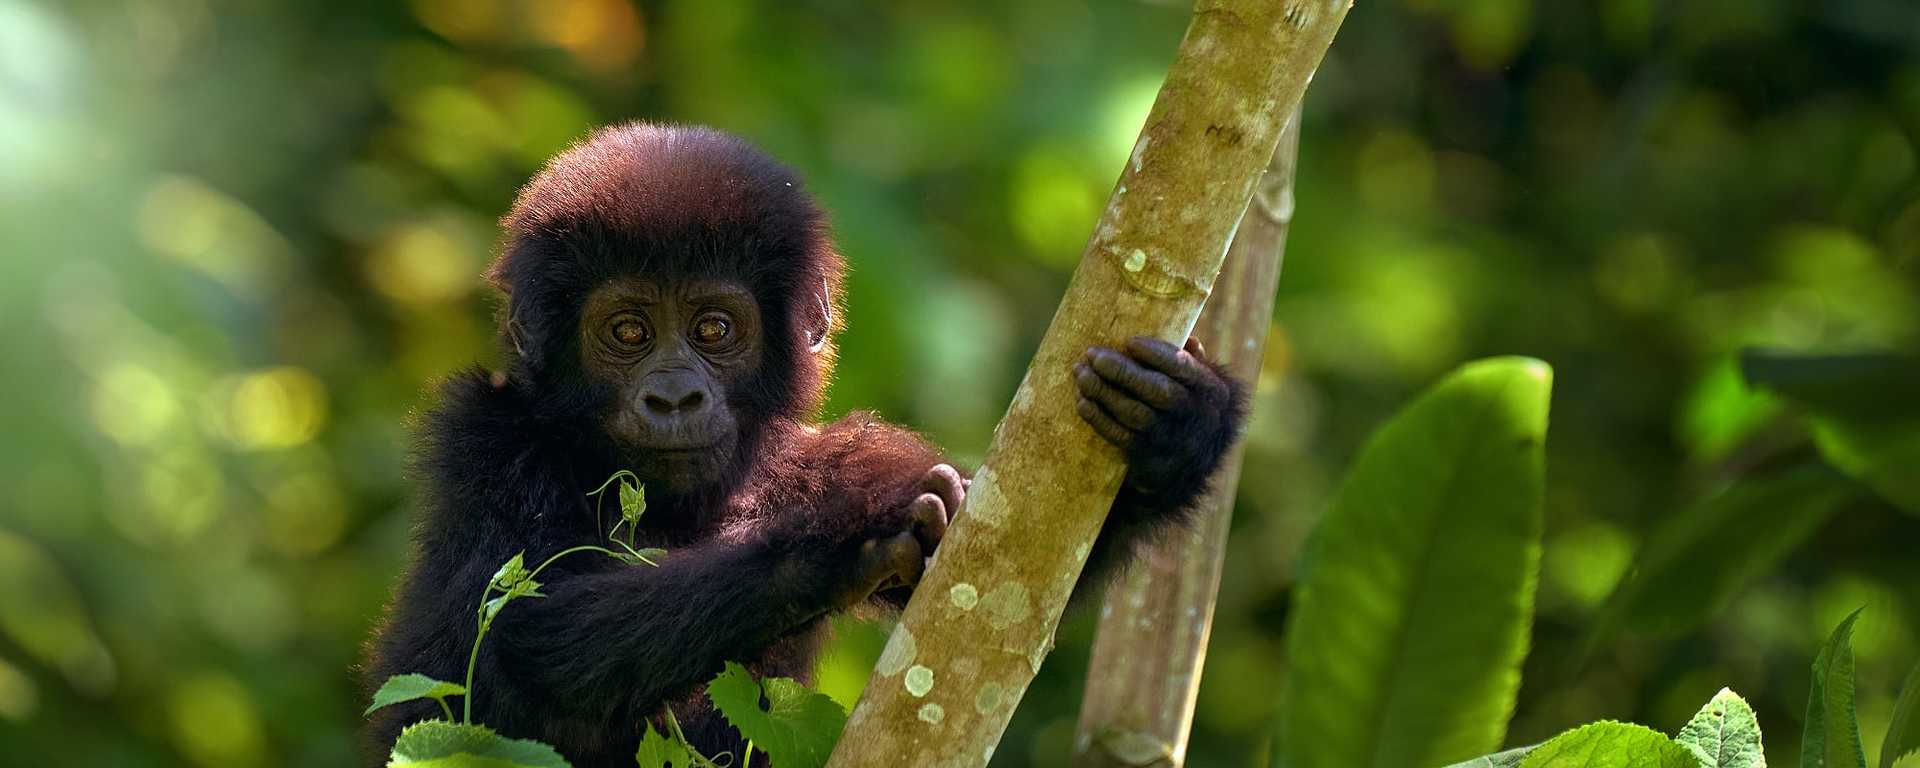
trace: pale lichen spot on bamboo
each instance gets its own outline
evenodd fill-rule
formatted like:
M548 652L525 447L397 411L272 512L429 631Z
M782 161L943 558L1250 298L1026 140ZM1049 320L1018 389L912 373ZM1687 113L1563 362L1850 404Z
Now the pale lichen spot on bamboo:
M896 626L876 664L876 669L882 676L891 676L899 673L913 663L917 654L916 638L904 623Z
M933 688L935 676L933 670L923 665L916 664L907 670L904 680L904 685L909 694L917 698L926 696Z
M931 724L938 724L943 720L945 715L944 709L940 704L930 702L919 708L917 715L919 720Z
M968 498L964 506L965 512L973 519L990 527L998 527L1004 523L1007 513L1007 501L999 489L996 475L991 467L982 465L975 474L968 488ZM1022 392L1029 388L1023 384Z
M1030 593L1025 585L1015 582L1008 582L995 587L980 599L979 603L986 615L987 622L996 630L1002 630L1028 619L1032 612L1033 607Z
M977 588L970 583L960 582L949 589L949 597L951 604L963 611L971 611L979 602L979 594Z
M987 715L998 709L1005 699L1005 688L997 682L990 681L983 684L976 695L974 703L975 711L981 715Z
M1138 140L1133 150L1130 155L1130 164L1134 173L1140 173L1143 166L1144 155L1150 143L1150 135L1143 134Z

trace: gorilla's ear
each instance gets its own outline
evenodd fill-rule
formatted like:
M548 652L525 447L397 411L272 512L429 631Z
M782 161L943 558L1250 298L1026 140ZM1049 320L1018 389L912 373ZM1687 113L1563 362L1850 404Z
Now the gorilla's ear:
M823 280L818 290L810 298L810 305L804 316L808 351L818 353L825 347L831 334L835 320L833 301L828 284Z
M503 338L510 346L520 368L529 374L541 367L542 363L541 356L542 350L532 342L527 329L517 315L516 307L510 302L507 311L506 317L501 329Z

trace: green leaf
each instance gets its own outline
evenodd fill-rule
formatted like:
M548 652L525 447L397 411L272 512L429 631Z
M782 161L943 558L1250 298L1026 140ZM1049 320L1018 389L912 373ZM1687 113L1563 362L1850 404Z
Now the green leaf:
M669 764L675 768L692 768L692 762L687 747L677 740L661 735L649 722L635 757L639 768L664 768Z
M1748 382L1776 393L1807 408L1833 415L1865 419L1920 419L1920 402L1911 397L1915 381L1920 381L1920 356L1879 353L1829 355L1808 355L1776 350L1748 349L1741 352L1741 371Z
M1657 731L1638 725L1603 720L1559 735L1531 751L1520 764L1520 768L1696 768L1702 764L1692 752Z
M1828 463L1873 489L1887 501L1911 513L1920 514L1920 475L1910 468L1920 465L1920 399L1910 395L1920 377L1920 356L1875 354L1812 356L1747 349L1742 355L1742 370L1748 381L1788 399L1809 414L1815 443Z
M1881 749L1880 768L1891 768L1897 760L1920 750L1920 662L1916 664L1904 681L1902 690L1896 702L1890 724Z
M620 501L623 519L630 527L638 521L646 509L646 505L644 489L622 479L620 486Z
M490 583L494 588L507 591L530 575L524 564L524 552L520 552L511 558L498 569L491 579Z
M1523 761L1526 755L1535 749L1538 745L1516 748L1454 764L1446 768L1517 768Z
M430 720L409 725L401 734L390 755L389 766L427 766L433 768L570 768L570 764L550 746L536 741L504 738L485 726L453 723L441 720Z
M759 750L768 753L773 764L781 768L817 768L824 765L845 725L846 713L839 705L825 695L809 690L789 678L768 678L757 685L749 673L737 663L727 662L724 669L709 685L708 694L717 708L736 729ZM771 708L764 710L759 705L763 690Z
M381 708L395 704L426 698L430 698L444 702L445 697L466 694L466 689L459 684L439 680L420 674L403 674L389 677L377 691L363 714L369 714Z
M1650 536L1631 570L1602 606L1587 648L1595 648L1623 627L1652 632L1679 632L1689 630L1722 611L1748 584L1773 568L1818 529L1852 493L1850 482L1823 466L1808 464L1771 475L1748 477L1664 520Z
M1466 365L1435 386L1376 433L1357 459L1332 506L1311 534L1286 638L1291 675L1283 691L1276 765L1292 768L1440 765L1492 752L1503 741L1526 651L1540 551L1543 460L1551 371L1543 362L1520 358L1499 358Z
M1801 759L1801 768L1865 768L1865 759L1856 718L1855 701L1854 662L1850 641L1852 630L1862 609L1856 609L1838 626L1819 652L1814 662Z
M1729 689L1723 688L1682 728L1675 740L1695 755L1706 768L1766 768L1760 728L1754 711L1742 698Z
M1823 458L1838 469L1869 487L1883 499L1909 513L1920 514L1920 473L1912 470L1920 464L1920 421L1885 421L1879 422L1816 418L1813 424L1814 441Z

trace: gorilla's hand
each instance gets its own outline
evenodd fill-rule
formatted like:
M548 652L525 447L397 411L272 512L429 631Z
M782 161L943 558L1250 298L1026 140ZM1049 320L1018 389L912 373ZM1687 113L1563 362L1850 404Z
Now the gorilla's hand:
M942 539L952 515L964 500L966 482L952 466L938 463L922 475L916 487L921 493L903 509L886 517L879 530L873 531L860 543L855 564L842 592L836 596L835 605L842 608L860 603L876 592L885 592L889 602L903 602L917 583Z
M1074 379L1080 394L1076 410L1096 433L1123 451L1128 463L1127 486L1139 493L1151 495L1193 483L1193 477L1208 477L1235 436L1243 417L1241 385L1208 363L1198 341L1190 337L1182 349L1155 338L1133 337L1119 350L1096 345L1074 367Z

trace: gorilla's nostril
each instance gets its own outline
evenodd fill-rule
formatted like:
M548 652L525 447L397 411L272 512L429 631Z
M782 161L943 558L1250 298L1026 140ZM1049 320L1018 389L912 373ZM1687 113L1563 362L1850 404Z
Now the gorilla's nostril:
M649 413L661 416L692 413L704 409L706 398L705 392L700 389L693 389L683 392L649 392L643 396L643 405Z

